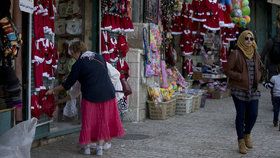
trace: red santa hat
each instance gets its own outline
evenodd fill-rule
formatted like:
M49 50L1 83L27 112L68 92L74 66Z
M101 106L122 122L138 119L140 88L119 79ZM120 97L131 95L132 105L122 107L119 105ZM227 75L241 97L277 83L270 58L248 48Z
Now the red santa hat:
M126 55L129 49L128 44L126 40L126 37L123 35L119 35L118 38L117 47L123 58L127 56Z

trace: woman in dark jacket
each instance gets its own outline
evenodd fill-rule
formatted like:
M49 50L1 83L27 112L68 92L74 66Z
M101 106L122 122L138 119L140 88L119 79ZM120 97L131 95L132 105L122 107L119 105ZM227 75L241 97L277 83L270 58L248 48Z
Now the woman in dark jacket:
M78 80L81 84L82 100L81 105L82 125L80 133L79 143L84 146L84 154L90 154L90 144L94 142L98 142L96 149L96 155L103 155L103 146L104 142L110 141L114 137L119 137L124 135L124 130L120 119L116 100L115 95L115 90L108 74L106 63L102 56L96 53L87 50L85 45L82 41L77 41L72 43L69 47L69 54L77 60L73 65L71 71L66 80L63 84L47 91L46 95L57 93L62 90L69 90Z
M247 148L253 148L251 136L251 131L256 121L258 113L258 101L260 97L260 93L258 90L258 84L260 80L261 76L261 65L260 58L256 50L257 46L255 42L253 33L247 29L241 33L238 39L237 44L237 49L231 53L229 57L228 62L225 68L225 73L229 79L228 82L231 89L232 97L235 105L236 111L236 119L235 121L239 147L239 152L243 154L247 154Z

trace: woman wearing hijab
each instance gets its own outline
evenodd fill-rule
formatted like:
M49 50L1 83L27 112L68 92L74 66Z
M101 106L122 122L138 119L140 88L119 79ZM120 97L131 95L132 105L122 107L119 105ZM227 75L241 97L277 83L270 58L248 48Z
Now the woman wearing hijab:
M70 44L68 52L70 55L76 59L76 61L73 65L71 71L66 80L63 84L56 87L47 91L46 95L55 94L62 90L69 90L78 80L81 85L82 100L81 105L82 126L81 128L79 142L84 148L84 154L91 154L90 148L92 147L92 143L97 142L96 150L96 154L100 156L103 155L103 148L104 142L108 142L113 138L123 136L125 132L124 131L119 115L115 93L114 87L108 74L108 70L105 61L102 56L94 52L88 51L83 41L77 41Z
M251 134L252 129L256 121L258 113L258 104L260 96L260 91L258 91L258 84L260 80L261 76L261 64L259 55L256 50L257 46L252 31L246 30L241 33L238 39L237 44L237 48L231 53L229 57L228 62L225 68L225 73L229 80L228 82L231 89L231 93L236 110L236 118L235 122L238 139L239 152L242 154L246 154L249 149L253 147L252 141Z

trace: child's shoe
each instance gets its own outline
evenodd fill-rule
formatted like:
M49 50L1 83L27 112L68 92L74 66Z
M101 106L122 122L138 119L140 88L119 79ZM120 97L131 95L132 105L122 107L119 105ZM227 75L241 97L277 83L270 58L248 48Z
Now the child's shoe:
M102 156L103 154L103 146L97 145L96 150L96 155L98 156Z

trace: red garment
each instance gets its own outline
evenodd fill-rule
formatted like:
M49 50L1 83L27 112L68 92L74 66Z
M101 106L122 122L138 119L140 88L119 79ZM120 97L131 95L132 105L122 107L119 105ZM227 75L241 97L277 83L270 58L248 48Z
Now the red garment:
M230 28L234 27L234 24L231 19L230 12L231 14L231 10L230 6L223 4L219 3L219 16L220 26L222 27L226 27Z
M206 6L206 18L207 16L205 24L203 25L206 29L214 31L220 30L220 23L219 18L220 20L219 13L219 9L217 1L210 0L206 0L205 4Z
M121 29L120 16L116 14L112 14L114 15L111 15L112 29L110 29L114 32L118 32L122 30Z
M184 62L183 65L183 69L187 75L192 75L193 74L193 70L192 65L193 67L193 62L191 58L187 58Z
M220 52L220 61L223 62L227 62L227 47L224 45L222 45Z
M106 31L102 31L101 36L101 53L104 54L111 54L109 53L113 52L113 46L110 39L111 39L109 33Z
M111 30L112 28L111 18L109 17L112 16L107 13L104 13L103 16L101 24L101 29L104 30Z
M120 72L120 79L125 78L127 79L129 76L129 67L126 61L122 58L121 60L120 58L116 65L116 69Z
M133 24L130 18L126 16L119 19L121 19L121 27L123 31L124 29L124 32L133 32L134 30Z
M205 5L206 1L204 0L193 0L191 6L192 20L195 21L202 22L206 21L205 12L206 12L205 9Z
M80 133L79 142L81 145L85 145L90 143L92 142L96 142L100 140L110 140L115 137L120 137L124 135L125 133L120 118L116 100L115 98L104 102L98 103L96 103L90 102L84 99L82 99L81 105L82 125Z
M181 36L180 44L181 50L183 56L190 55L193 53L193 41L192 34L190 30L185 30Z
M182 34L182 22L180 13L178 16L178 14L174 14L172 18L172 20L171 33L174 35Z
M42 90L40 89L45 89L45 87L43 85L43 63L39 63L35 62L33 65L34 81L35 90L38 91Z
M41 113L41 108L42 108L39 104L38 100L38 96L33 94L31 97L31 116L34 117L38 118L39 119L41 115L42 111Z
M126 55L129 49L128 44L126 40L126 37L123 35L119 35L118 38L117 47L119 51L123 58L127 56Z
M55 110L55 102L54 95L45 95L46 91L47 90L43 90L39 92L39 101L40 99L39 104L41 101L42 109L43 113L44 113L49 117L51 117L49 118L53 117L53 114Z

